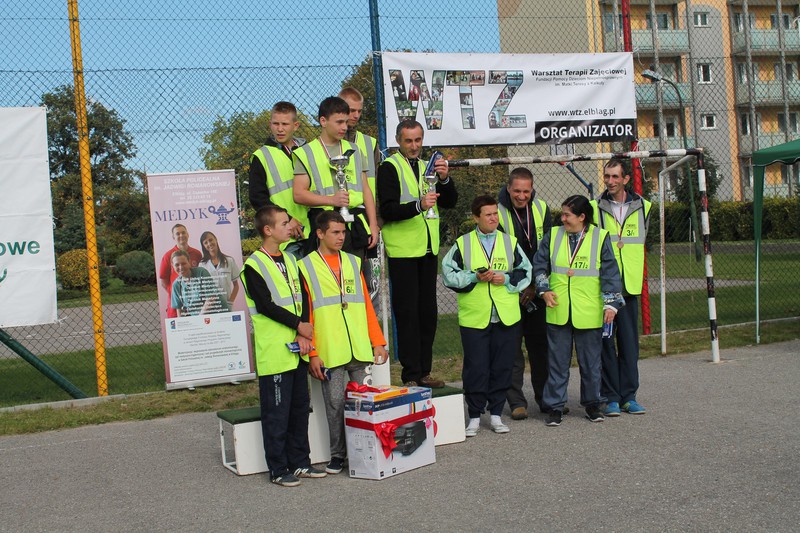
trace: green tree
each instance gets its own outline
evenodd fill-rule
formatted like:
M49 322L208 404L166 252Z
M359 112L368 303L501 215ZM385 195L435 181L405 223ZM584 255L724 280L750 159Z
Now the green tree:
M244 224L252 220L254 213L248 199L247 184L249 177L250 158L253 152L260 148L270 136L270 110L265 110L257 114L249 111L235 113L229 118L218 116L214 123L211 132L204 136L204 142L208 145L200 149L200 155L207 170L235 169L237 187L241 194L241 208L245 209ZM294 136L310 140L317 136L317 130L303 113L299 113L298 118L300 126Z
M127 167L127 161L137 154L132 136L125 130L125 121L118 113L99 102L90 100L87 104L87 121L89 129L89 146L99 248L104 262L113 262L117 255L129 250L149 246L149 212L142 186L143 173ZM74 102L74 88L65 84L42 96L41 104L47 107L48 141L54 217L56 221L54 230L57 253L86 247L85 237L77 126ZM118 232L112 242L103 242L111 232ZM132 220L138 224L129 225Z

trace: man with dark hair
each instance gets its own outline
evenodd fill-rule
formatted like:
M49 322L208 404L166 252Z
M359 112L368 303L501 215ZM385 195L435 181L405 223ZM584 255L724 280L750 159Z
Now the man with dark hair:
M360 149L344 139L350 111L348 104L340 97L327 97L319 106L320 137L294 151L294 172L293 195L295 202L308 207L311 230L315 231L315 220L321 211L348 207L355 220L347 224L345 250L363 259L367 249L377 245L379 235L373 194L368 184ZM339 190L335 177L337 170L330 162L330 158L342 155L350 149L354 150L344 171L346 176L347 190ZM315 247L316 243L307 248L308 253Z
M262 435L271 481L280 486L292 487L300 484L300 478L323 478L326 473L311 466L308 427L310 401L308 386L308 354L312 349L313 328L309 318L309 301L296 260L292 255L282 253L280 247L290 239L290 221L285 209L275 205L268 205L257 210L255 223L263 245L247 259L241 274L254 331L256 367L259 378ZM290 347L291 343L297 343L296 351Z
M447 162L443 158L434 165L439 180L435 192L429 191L423 177L427 162L420 159L424 132L422 126L414 120L405 120L398 124L396 138L400 150L385 160L379 167L377 182L381 214L384 221L382 233L387 253L392 305L397 332L398 356L402 366L401 380L407 384L417 384L429 387L443 387L445 382L431 377L432 353L438 315L436 293L439 244L439 218L426 218L426 213L431 206L437 214L439 207L454 208L457 200L456 188L449 176Z
M531 265L514 237L498 231L498 208L494 198L485 194L472 200L472 213L477 229L460 237L442 261L444 285L458 293L458 316L464 356L462 377L469 418L465 434L469 437L476 436L480 426L480 415L488 408L490 415L490 426L495 433L506 433L510 430L502 421L501 416L511 378L515 354L519 345L521 316L518 293L531 283Z
M290 218L289 226L290 240L281 245L295 255L301 254L304 247L304 242L309 236L308 208L295 202L292 194L293 170L292 151L306 143L304 139L293 137L299 126L296 107L291 102L279 101L272 107L270 118L271 136L264 145L253 153L250 159L249 182L249 196L251 205L257 210L267 205L278 205L286 210Z
M527 259L532 263L533 258L544 235L550 231L552 224L550 212L545 202L537 197L532 172L523 166L511 170L506 186L500 189L498 196L498 211L500 222L498 229L516 238ZM548 374L548 357L546 315L546 308L543 301L536 296L535 286L529 285L520 295L522 333L530 362L531 380L536 404L542 412L542 393ZM528 418L528 405L522 389L524 380L525 360L520 343L515 355L511 383L507 395L512 420L520 420Z
M619 416L621 411L633 414L644 414L647 410L635 400L639 385L638 363L639 353L638 310L637 295L641 294L644 276L645 246L651 207L651 203L634 192L626 191L626 186L631 179L626 160L613 158L604 165L603 180L607 189L598 200L592 200L594 224L609 232L613 250L622 278L623 295L625 304L616 315L614 322L615 333L612 337L603 340L602 365L602 395L607 401L605 416Z

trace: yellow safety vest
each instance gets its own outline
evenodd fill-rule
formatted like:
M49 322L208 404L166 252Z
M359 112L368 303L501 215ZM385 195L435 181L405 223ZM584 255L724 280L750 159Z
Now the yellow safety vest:
M259 376L272 375L296 369L300 358L308 362L308 356L291 352L285 345L294 341L297 334L295 330L258 313L256 306L248 291L243 269L240 277L245 288L245 297L252 321L254 332L257 372ZM302 291L297 262L291 254L283 254L287 275L286 279L273 261L260 251L256 251L245 261L245 265L251 266L265 281L275 304L300 317L302 312Z
M504 285L497 286L487 282L478 281L474 288L468 292L458 293L458 320L460 326L479 329L487 327L491 318L492 305L496 308L498 316L504 325L513 325L521 319L519 296L509 292ZM464 271L475 271L482 266L498 272L504 272L510 276L513 271L514 257L517 242L514 237L499 231L496 234L495 242L489 262L475 230L458 238L456 242L463 260Z
M328 265L318 252L313 252L300 261L299 267L307 282L313 311L316 351L328 368L334 368L348 363L353 358L363 362L373 363L373 354L367 321L366 300L360 275L360 261L356 256L340 251L341 271L344 295L341 294L339 283L331 272ZM347 303L347 308L343 309L342 302Z
M565 325L571 317L572 327L579 329L592 329L602 327L604 306L600 284L601 250L602 244L608 233L604 230L588 225L584 239L571 265L570 260L571 253L568 241L568 234L562 225L555 231L551 231L550 244L550 258L551 272L549 280L550 289L556 293L558 306L546 308L546 319L549 324Z
M624 291L630 295L639 295L642 291L644 272L646 233L646 226L645 222L652 206L651 202L638 197L628 204L625 218L620 225L614 217L612 204L606 199L595 200L591 202L595 224L609 232L615 257L622 277ZM622 241L622 249L618 246Z
M546 206L545 202L539 199L533 199L531 212L532 211L534 223L536 231L536 238L537 246L542 240L544 232L544 219L546 211ZM500 220L500 225L503 231L517 238L515 226L513 222L511 210L498 202L498 213Z
M271 202L287 210L288 214L299 221L304 227L304 238L308 238L310 233L310 226L308 216L308 207L294 203L292 187L294 177L293 170L293 159L286 157L283 148L265 145L251 155L251 164L254 157L258 159L265 171L267 183L266 183ZM280 246L282 250L290 243L297 239L292 239Z
M425 219L426 210L409 219L398 221L385 222L382 228L382 234L386 250L388 256L394 258L404 258L421 257L426 255L428 240L425 235L430 235L431 250L434 255L438 254L440 241L439 228L439 219ZM384 161L394 166L399 179L400 189L400 203L416 202L420 199L421 191L427 190L427 186L424 182L424 171L427 163L419 159L417 163L419 171L419 181L415 178L414 173L405 157L397 152ZM434 210L438 214L438 206L434 206Z
M374 200L376 196L376 167L377 163L374 156L377 143L376 139L357 130L355 136L355 143L361 151L365 167L368 183Z

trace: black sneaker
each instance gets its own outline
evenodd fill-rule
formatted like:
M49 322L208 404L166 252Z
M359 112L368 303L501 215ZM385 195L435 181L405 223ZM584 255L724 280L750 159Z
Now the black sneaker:
M295 475L291 473L287 473L271 479L271 482L278 485L286 487L292 487L299 486L301 483L299 479Z
M311 466L295 469L294 475L299 478L319 478L326 477L327 475L326 471L321 470Z
M340 473L343 469L345 460L342 458L332 457L330 461L325 468L325 472L328 474L336 474Z
M562 411L558 410L551 410L548 414L546 421L546 425L552 427L556 427L561 425L562 421Z
M602 422L606 419L603 413L603 410L600 405L593 405L586 408L586 417L592 422Z

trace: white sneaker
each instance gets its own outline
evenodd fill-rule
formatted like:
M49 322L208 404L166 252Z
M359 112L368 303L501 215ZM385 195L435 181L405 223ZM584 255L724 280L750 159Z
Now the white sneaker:
M492 415L490 423L492 431L499 434L508 433L510 430L508 426L504 424L499 416Z
M480 418L470 418L469 424L467 426L465 430L465 437L472 437L476 436L479 430L480 424Z

